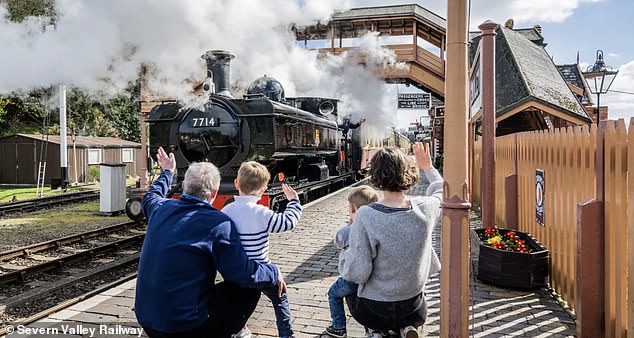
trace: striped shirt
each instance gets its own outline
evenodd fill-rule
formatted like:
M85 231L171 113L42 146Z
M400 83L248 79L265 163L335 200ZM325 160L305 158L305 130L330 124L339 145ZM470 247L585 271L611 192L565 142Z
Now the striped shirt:
M261 198L258 196L247 195L245 196L234 196L235 201L225 206L222 211L233 220L240 236L240 239L250 260L263 263L271 263L268 256L269 250L269 233L274 233L292 230L296 225L301 217L302 209L300 202L295 199L288 202L286 209L283 213L276 213L264 206L256 203Z

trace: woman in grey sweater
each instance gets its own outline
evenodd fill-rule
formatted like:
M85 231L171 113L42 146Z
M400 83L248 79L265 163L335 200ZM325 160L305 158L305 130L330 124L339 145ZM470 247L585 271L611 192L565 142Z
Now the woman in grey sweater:
M383 191L383 199L359 209L351 229L349 247L340 263L340 272L344 279L359 284L357 295L348 300L351 314L360 324L375 330L400 332L402 337L411 338L419 336L416 327L421 326L426 321L427 309L424 293L425 284L430 273L437 272L440 266L432 247L432 231L441 213L440 207L442 192L443 179L431 164L428 144L415 143L413 147L417 167L425 174L430 183L427 189L427 196L408 197L403 193L418 182L418 170L410 165L410 161L404 153L397 149L385 148L376 153L371 160L370 184Z

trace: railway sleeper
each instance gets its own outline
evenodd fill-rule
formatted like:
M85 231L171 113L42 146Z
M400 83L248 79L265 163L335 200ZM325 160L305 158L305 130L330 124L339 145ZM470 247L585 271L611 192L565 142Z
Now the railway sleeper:
M58 281L54 282L47 286L38 287L21 294L2 300L2 304L0 304L0 313L9 313L14 309L18 307L24 306L42 299L48 298L52 294L60 290L66 290L74 285L90 279L90 278L115 269L137 263L140 255L138 252L133 255L122 259L101 265L95 268L83 271L80 273L65 277Z

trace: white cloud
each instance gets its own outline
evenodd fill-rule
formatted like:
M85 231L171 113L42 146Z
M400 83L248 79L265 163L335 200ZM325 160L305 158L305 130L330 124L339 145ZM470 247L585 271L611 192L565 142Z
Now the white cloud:
M565 20L573 14L575 9L585 3L592 3L604 1L604 0L511 0L502 1L496 0L471 0L471 29L477 29L477 26L486 20L489 19L499 23L504 23L507 19L512 18L518 23L532 23L561 22ZM351 0L353 7L381 6L399 4L407 4L416 3L441 16L446 18L447 6L447 1L429 0L407 1L409 0Z
M609 92L601 96L601 105L607 105L609 108L609 113L610 119L625 118L629 124L629 117L634 117L634 95L615 92L615 90L625 92L634 93L634 60L631 61L618 67L619 72L612 85Z

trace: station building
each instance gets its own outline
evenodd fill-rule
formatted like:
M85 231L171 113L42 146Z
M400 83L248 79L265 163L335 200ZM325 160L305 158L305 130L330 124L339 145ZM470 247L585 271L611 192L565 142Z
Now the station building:
M38 173L41 163L45 161L46 167L44 179L45 185L49 185L55 178L61 178L60 151L60 135L53 135L18 134L9 137L0 138L0 184L19 184L36 185L38 180ZM67 141L68 177L70 183L82 183L90 181L89 171L91 167L99 168L100 163L119 164L126 164L126 175L136 176L142 162L145 158L141 151L141 144L111 137L68 136Z

